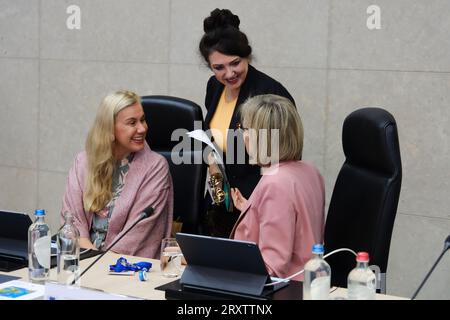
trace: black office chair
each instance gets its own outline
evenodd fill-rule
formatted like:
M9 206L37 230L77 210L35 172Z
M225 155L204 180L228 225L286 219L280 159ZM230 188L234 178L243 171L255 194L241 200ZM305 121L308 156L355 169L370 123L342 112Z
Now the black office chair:
M364 108L355 111L348 115L343 124L342 142L346 159L340 171L335 184L330 203L325 227L324 242L327 253L339 248L349 248L355 251L365 251L369 253L371 265L375 265L374 270L379 268L377 288L380 293L386 293L386 272L388 260L391 236L399 199L402 175L402 169L396 122L390 113L380 108ZM347 275L356 265L355 256L347 252L339 252L327 258L332 270L332 277L331 281L333 286L347 287Z
M203 129L202 109L194 102L176 97L156 96L141 96L141 101L149 128L146 139L151 149L159 153L165 157L169 164L174 186L174 220L183 222L182 231L188 233L199 233L206 175L206 166L202 160L202 143L196 143L185 135L175 135L172 142L172 135L176 129L185 129L184 133L197 129ZM192 146L183 149L179 142L186 141ZM194 128L194 121L198 121L198 126Z

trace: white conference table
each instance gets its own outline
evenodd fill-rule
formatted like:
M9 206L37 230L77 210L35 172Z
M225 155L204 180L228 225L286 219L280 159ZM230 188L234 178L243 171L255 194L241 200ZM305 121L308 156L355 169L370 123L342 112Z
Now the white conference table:
M107 293L117 294L141 298L151 300L165 300L165 291L155 290L156 287L175 280L179 278L167 278L161 275L159 260L129 256L109 252L85 273L81 279L81 287L101 290ZM126 258L128 262L133 263L144 261L148 261L152 263L152 268L147 274L147 281L140 281L137 274L132 276L126 275L109 275L109 265L115 264L120 257ZM347 290L343 288L331 288L330 299L337 300L347 298ZM24 268L11 272L0 272L1 274L20 277L24 281L28 281L28 269ZM407 298L380 294L376 294L376 300L403 300ZM81 270L85 270L88 265L94 261L97 257L93 257L80 261ZM50 281L56 281L56 267L50 270Z

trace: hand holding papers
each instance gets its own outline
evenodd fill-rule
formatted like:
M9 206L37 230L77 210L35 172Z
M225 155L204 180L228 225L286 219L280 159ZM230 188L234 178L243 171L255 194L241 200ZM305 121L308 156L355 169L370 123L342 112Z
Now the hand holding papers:
M219 152L206 133L203 130L199 129L187 133L188 136L204 143L211 148L211 152L208 155L208 163L209 167L208 178L208 190L215 204L219 204L224 203L227 211L232 213L233 209L233 205L230 193L230 186L225 171L223 160Z

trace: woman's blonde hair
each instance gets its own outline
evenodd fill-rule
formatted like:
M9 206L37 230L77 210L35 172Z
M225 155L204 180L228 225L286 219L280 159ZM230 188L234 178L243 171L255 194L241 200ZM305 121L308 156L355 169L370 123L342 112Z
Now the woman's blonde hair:
M243 127L249 129L250 141L250 149L254 148L250 155L257 164L262 166L280 161L301 160L302 156L303 142L303 128L300 116L296 108L290 100L281 96L270 94L251 97L241 107L241 122Z
M114 155L114 139L115 141L114 128L115 120L117 115L122 109L140 102L140 98L136 93L128 91L122 90L110 94L105 97L98 108L95 120L89 131L86 141L85 147L87 156L88 167L85 192L83 196L84 208L86 212L97 212L103 209L108 203L112 197L112 178L115 160Z

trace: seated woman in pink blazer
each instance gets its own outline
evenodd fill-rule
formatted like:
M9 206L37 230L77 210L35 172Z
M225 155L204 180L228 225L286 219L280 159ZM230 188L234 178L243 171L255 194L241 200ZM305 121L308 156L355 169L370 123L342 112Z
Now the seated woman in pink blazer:
M173 186L168 164L165 158L150 149L145 139L148 128L139 96L129 91L117 91L106 96L98 108L96 117L87 137L85 150L78 154L69 173L61 213L68 211L74 215L74 222L80 233L80 247L104 250L132 224L136 221L145 208L151 205L155 212L148 218L141 221L112 248L112 252L150 258L159 258L161 239L171 235L173 212Z
M256 242L260 249L267 268L270 275L285 278L303 269L304 265L311 256L312 244L323 242L325 192L323 178L314 166L301 160L303 144L303 129L300 117L295 107L290 100L280 96L268 94L249 98L241 108L241 120L246 148L252 162L261 166L262 177L248 200L244 198L238 189L232 189L232 197L236 207L241 213L231 233L231 238ZM303 275L299 275L294 280L303 280Z

